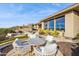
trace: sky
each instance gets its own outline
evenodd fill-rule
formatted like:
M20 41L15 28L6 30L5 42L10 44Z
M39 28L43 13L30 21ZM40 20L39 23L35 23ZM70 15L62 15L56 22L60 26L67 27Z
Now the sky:
M38 22L42 19L48 17L49 15L53 15L52 14L61 10L68 7L69 6L73 4L71 3L3 3L5 4L1 3L3 4L0 3L0 28L16 26L25 24L23 25L25 25L33 23L37 23Z

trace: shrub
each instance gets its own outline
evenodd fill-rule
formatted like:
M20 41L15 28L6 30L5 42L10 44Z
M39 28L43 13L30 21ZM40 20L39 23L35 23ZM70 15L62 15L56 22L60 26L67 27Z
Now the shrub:
M49 31L52 36L57 37L59 33L56 29L55 31Z
M39 34L45 35L49 34L55 37L57 37L59 33L56 29L55 31L49 30L44 30L40 29L39 32Z
M11 38L7 40L5 40L0 42L0 46L5 45L9 43L14 41L15 39L16 38Z
M26 38L27 40L28 36L26 35L21 36L15 37L16 40L16 38L21 39L25 39Z
M15 31L13 29L9 28L0 28L0 41L7 40L9 38L6 38L6 34L9 33L14 33Z
M6 34L2 34L1 36L0 34L0 41L6 40L7 38L6 39Z
M47 35L48 34L48 30L44 30L40 29L39 32L39 34L43 35Z
M79 33L78 33L74 39L79 39Z

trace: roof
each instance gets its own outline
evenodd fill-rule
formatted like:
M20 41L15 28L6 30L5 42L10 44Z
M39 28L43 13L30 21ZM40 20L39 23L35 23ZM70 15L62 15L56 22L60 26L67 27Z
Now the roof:
M64 9L59 11L52 15L47 17L47 18L42 19L40 22L47 21L51 18L53 18L51 17L55 18L62 15L60 14L64 14L63 15L68 12L71 11L72 11L79 6L79 3L75 3L77 4L73 4L73 5L68 7Z

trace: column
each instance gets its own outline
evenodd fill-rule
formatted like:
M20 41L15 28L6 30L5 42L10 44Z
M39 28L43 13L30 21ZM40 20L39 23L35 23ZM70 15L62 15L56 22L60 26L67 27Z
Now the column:
M56 19L54 19L54 30L56 30Z
M37 29L39 29L39 25L37 23Z
M44 22L42 22L42 29L44 29Z

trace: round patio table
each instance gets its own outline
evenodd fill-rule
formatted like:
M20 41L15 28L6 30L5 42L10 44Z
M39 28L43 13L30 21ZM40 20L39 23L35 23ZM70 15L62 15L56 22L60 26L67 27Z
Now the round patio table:
M46 42L47 41L43 38L31 38L33 39L29 39L28 41L30 45L35 46L40 46L45 44Z
M43 45L47 42L46 41L44 38L40 38L36 37L38 38L32 38L28 40L26 40L28 41L24 43L24 44L28 44L26 43L28 42L31 47L31 52L35 51L34 50L34 47L38 47Z

